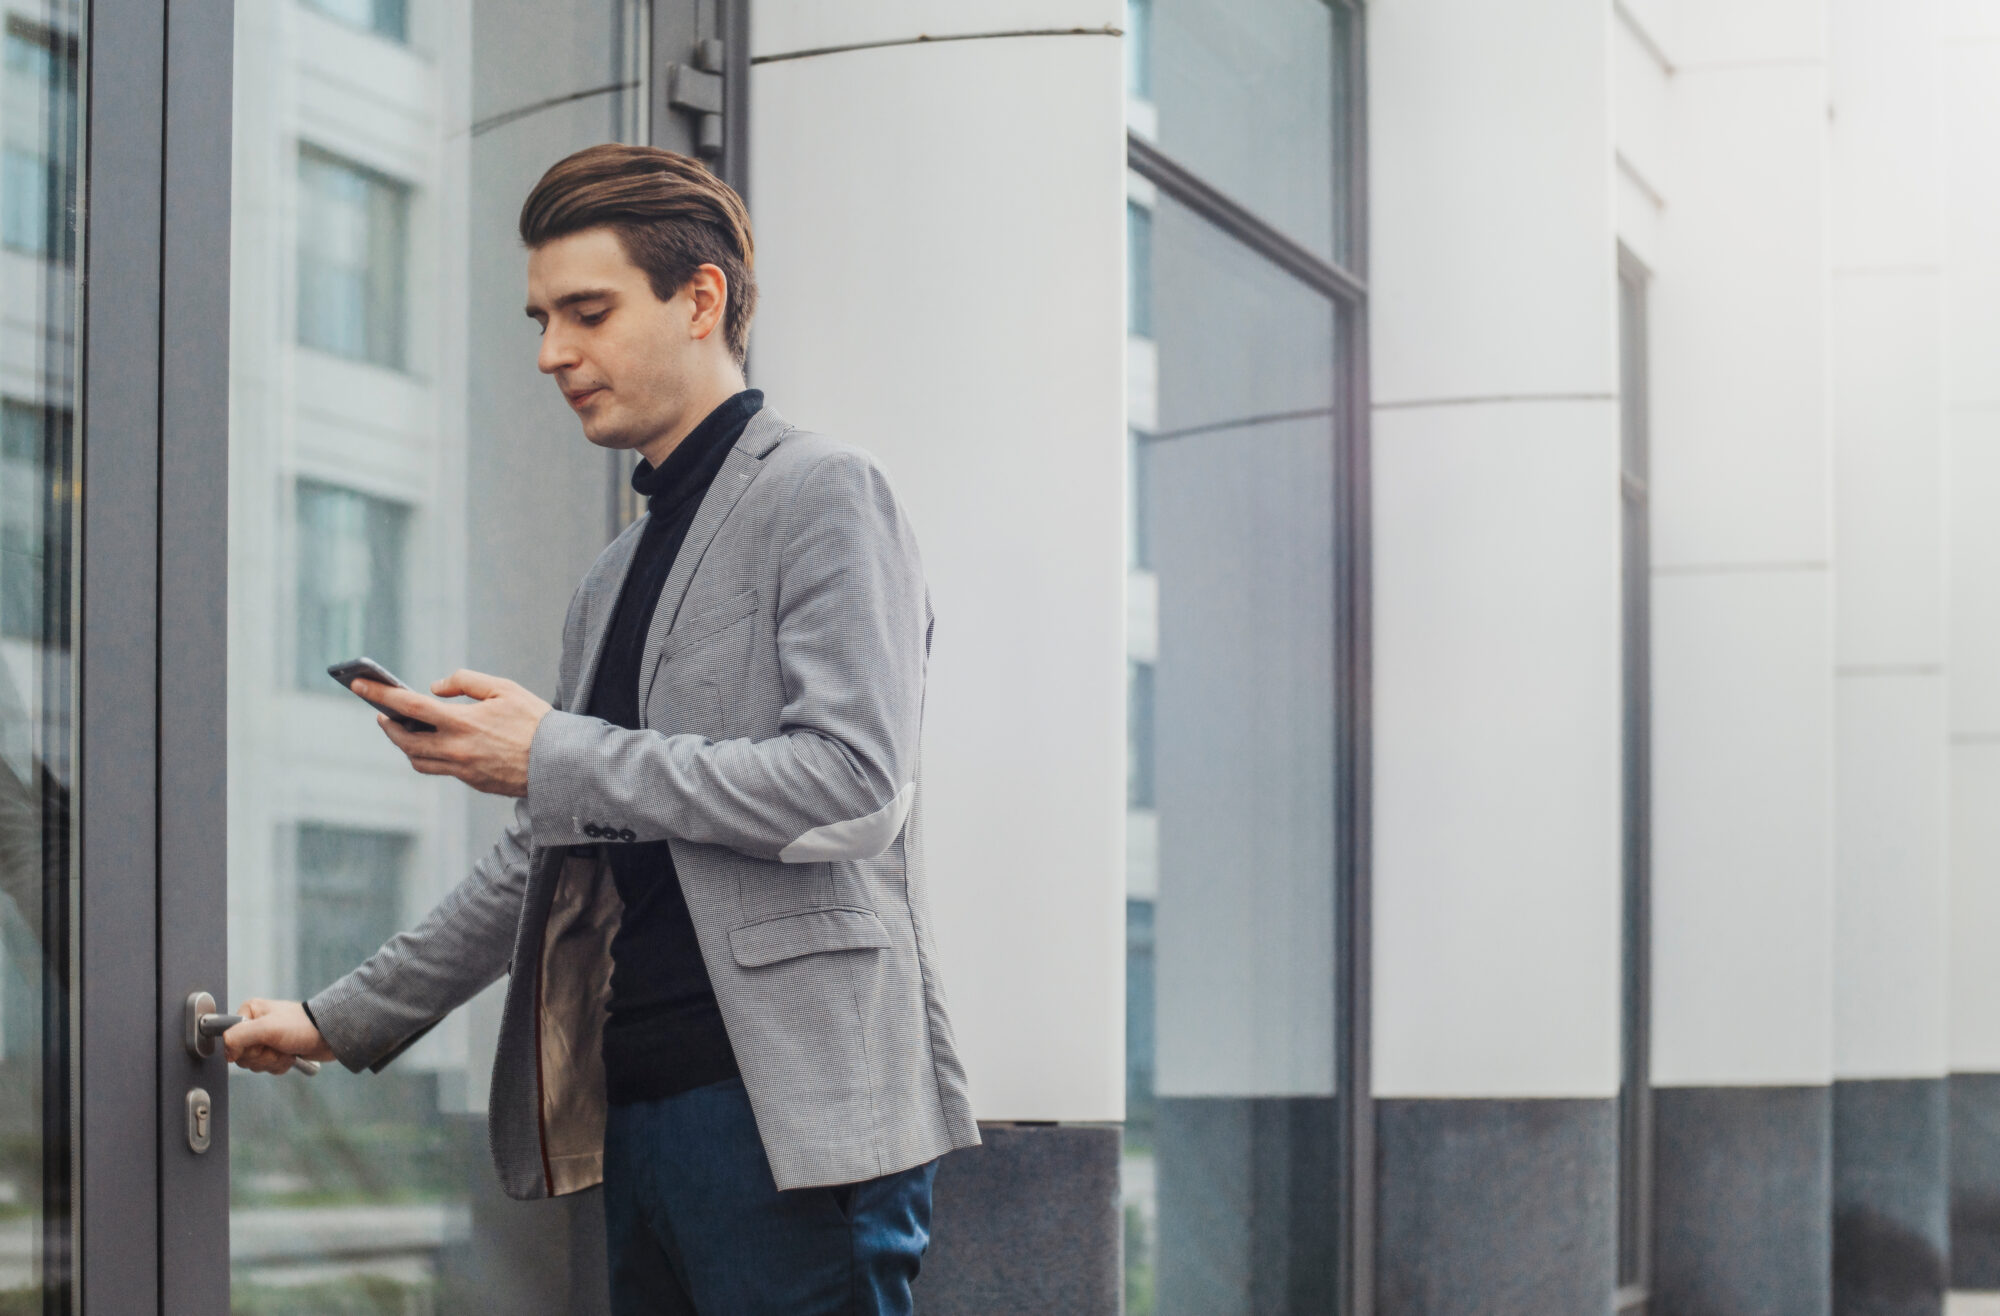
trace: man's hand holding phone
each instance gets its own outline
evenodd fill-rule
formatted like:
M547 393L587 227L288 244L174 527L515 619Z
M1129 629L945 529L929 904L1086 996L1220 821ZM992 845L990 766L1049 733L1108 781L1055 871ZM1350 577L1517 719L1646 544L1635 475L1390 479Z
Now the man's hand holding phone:
M463 669L431 685L433 698L403 687L363 678L353 679L348 686L356 695L390 712L377 715L385 735L405 753L414 769L426 775L450 775L485 793L521 798L527 791L529 750L540 721L552 706L513 681ZM435 726L431 731L413 731L390 714ZM444 702L462 696L477 701L472 703Z
M281 1074L288 1072L298 1060L330 1061L336 1058L300 1002L254 998L246 1001L236 1010L243 1020L221 1035L228 1059L242 1068L262 1073Z

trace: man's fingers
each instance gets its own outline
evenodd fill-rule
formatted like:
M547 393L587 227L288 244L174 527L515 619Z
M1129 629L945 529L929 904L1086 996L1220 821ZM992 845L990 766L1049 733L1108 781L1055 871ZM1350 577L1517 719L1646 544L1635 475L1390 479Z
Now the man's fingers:
M238 1063L251 1051L260 1047L266 1028L253 1019L246 1017L243 1021L230 1028L221 1036L226 1056L231 1062Z
M484 700L500 693L514 684L509 681L470 669L460 669L432 684L432 693L442 699L461 695Z
M385 735L416 764L420 761L448 761L454 757L449 747L451 733L441 726L439 731L431 732L413 732L387 716L378 714L377 723Z
M416 691L357 678L352 687L356 694L393 709L400 713L438 725L440 710L448 710L450 706Z

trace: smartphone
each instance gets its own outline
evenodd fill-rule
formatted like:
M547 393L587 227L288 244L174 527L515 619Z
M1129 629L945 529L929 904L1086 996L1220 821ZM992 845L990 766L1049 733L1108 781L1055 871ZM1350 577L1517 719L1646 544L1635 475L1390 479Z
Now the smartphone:
M351 692L353 680L363 679L398 688L409 689L402 681L380 664L367 657L358 657L327 667L328 674ZM437 730L434 725L400 713L376 701L364 698L364 701L408 730L415 732L431 732Z

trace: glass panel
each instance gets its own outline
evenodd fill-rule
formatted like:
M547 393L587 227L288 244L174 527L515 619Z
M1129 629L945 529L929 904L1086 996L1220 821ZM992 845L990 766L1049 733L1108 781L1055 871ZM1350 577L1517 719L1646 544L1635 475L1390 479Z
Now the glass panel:
M1128 914L1128 1310L1173 1314L1332 1310L1337 1237L1335 1066L1335 571L1336 319L1333 305L1173 202L1153 204L1150 285L1157 377L1150 409L1158 423L1137 435L1134 496L1143 503L1145 533L1134 556L1129 647L1133 671Z
M496 841L511 804L412 772L363 706L325 676L328 663L366 653L420 686L464 665L552 694L563 614L578 580L611 534L613 461L583 440L561 395L536 371L536 328L523 314L526 263L514 226L527 190L555 160L642 121L644 50L621 44L652 8L641 0L429 0L409 13L424 47L356 38L328 18L400 37L404 6L359 0L276 0L237 6L232 258L230 522L229 995L297 998L316 994L430 909ZM315 1078L231 1074L232 1304L235 1313L492 1313L573 1311L569 1256L598 1257L602 1242L570 1235L576 1203L512 1203L501 1196L487 1149L486 1110L501 985L441 1021L380 1073L355 1075L333 1064ZM602 1293L601 1273L576 1282Z
M0 338L0 1311L71 1311L72 1057L72 916L76 895L69 800L74 749L76 652L72 643L76 544L76 271L79 231L79 45L88 17L81 4L10 0L0 38L0 282L8 328Z
M1350 251L1349 207L1355 186L1348 147L1350 56L1356 28L1350 11L1336 0L1135 0L1143 12L1131 32L1141 47L1128 56L1129 92L1142 107L1133 120L1167 154L1323 259L1346 262Z

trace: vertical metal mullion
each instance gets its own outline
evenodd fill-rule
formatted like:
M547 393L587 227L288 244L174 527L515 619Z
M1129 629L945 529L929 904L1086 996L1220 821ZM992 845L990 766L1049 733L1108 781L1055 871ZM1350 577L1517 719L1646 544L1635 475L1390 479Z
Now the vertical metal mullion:
M77 767L79 1056L77 1069L78 1301L93 1316L159 1312L157 1085L157 607L161 189L165 12L162 0L91 0L89 18L81 304L79 716Z
M750 197L750 139L749 134L751 49L750 0L716 0L720 7L719 27L725 46L724 102L724 152L722 160L722 177L748 204Z
M199 989L226 1001L227 818L228 432L233 16L231 0L169 0L166 41L162 310L159 505L159 640L160 940L158 1038L161 1058L160 1139L162 1311L221 1312L229 1310L229 1167L226 1064L219 1056L198 1062L180 1044L180 1002ZM192 1153L185 1136L185 1094L197 1085L211 1094L215 1132L209 1152Z
M1375 1289L1375 1119L1372 1089L1372 493L1369 304L1365 295L1346 307L1353 326L1343 340L1346 377L1345 495L1339 508L1344 524L1345 565L1341 574L1346 596L1345 678L1341 692L1347 729L1343 751L1348 779L1346 828L1349 839L1342 884L1345 1018L1343 1083L1348 1113L1344 1170L1344 1316L1373 1316ZM1364 10L1352 9L1348 59L1347 154L1351 171L1348 268L1368 280L1366 31Z

